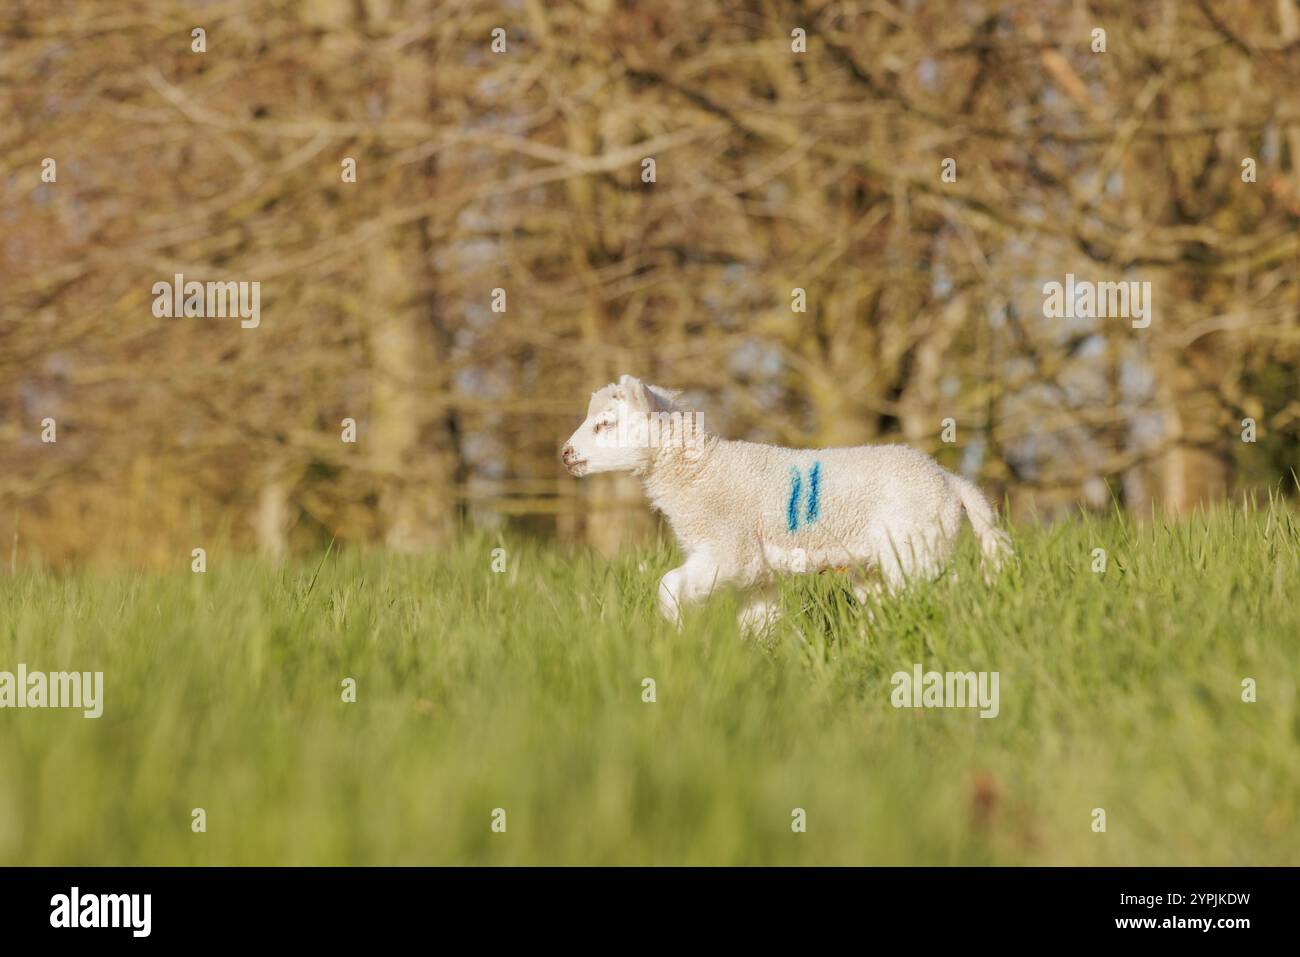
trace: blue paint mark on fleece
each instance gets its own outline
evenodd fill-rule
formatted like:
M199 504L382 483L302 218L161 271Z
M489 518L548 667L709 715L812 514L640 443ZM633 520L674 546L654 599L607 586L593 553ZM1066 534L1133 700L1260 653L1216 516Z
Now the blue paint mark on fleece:
M799 526L799 518L798 511L802 480L798 469L791 467L791 489L787 507L787 529L793 533Z
M791 489L786 511L787 527L790 532L796 531L800 526L800 499L803 485L802 476L797 468L791 467ZM804 518L805 525L816 521L819 516L820 498L820 462L815 462L809 473L809 493Z

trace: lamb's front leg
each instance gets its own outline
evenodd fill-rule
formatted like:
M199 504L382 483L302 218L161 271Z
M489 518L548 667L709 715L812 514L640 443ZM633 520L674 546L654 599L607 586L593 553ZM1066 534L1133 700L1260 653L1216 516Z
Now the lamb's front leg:
M685 564L667 573L660 582L658 592L658 603L661 614L672 623L681 628L681 610L684 605L695 603L707 597L722 580L721 568L707 553L699 552L690 556Z
M738 616L739 631L742 637L756 637L767 631L781 617L781 608L774 589L762 589L742 608Z

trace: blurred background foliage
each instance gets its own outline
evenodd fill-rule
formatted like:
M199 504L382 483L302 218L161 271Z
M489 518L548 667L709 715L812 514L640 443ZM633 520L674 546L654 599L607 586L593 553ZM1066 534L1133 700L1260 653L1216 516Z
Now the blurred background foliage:
M9 0L0 22L0 539L12 563L110 559L188 564L190 547L218 540L275 556L336 541L418 551L442 547L468 525L501 526L612 552L656 528L632 478L572 480L558 467L557 448L582 418L590 392L624 371L687 391L711 428L727 436L806 446L904 440L973 477L1019 516L1110 506L1177 514L1251 488L1285 486L1300 456L1300 6L1293 0L735 2L317 0L186 4ZM179 272L188 280L261 282L261 327L242 330L237 319L154 318L152 285ZM1118 319L1044 319L1043 283L1079 280L1151 282L1154 305L1149 329ZM41 443L42 419L56 419L58 442ZM358 442L341 442L342 419L358 421ZM41 182L44 159L57 161L57 182ZM1244 418L1257 422L1258 442L1242 442ZM807 52L792 52L793 30L806 30ZM356 183L341 179L344 158L356 160ZM792 310L793 289L806 290L807 312ZM956 160L956 182L940 178L945 158ZM951 417L957 442L939 438Z

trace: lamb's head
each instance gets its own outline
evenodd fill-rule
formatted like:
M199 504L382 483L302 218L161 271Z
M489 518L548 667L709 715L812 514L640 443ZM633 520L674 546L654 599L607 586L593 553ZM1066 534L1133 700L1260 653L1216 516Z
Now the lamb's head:
M589 474L614 471L642 472L650 463L673 427L674 415L678 433L682 432L682 410L675 407L673 400L678 393L643 383L632 376L623 375L617 383L607 385L592 395L586 419L565 444L561 453L563 463L570 474L579 477Z

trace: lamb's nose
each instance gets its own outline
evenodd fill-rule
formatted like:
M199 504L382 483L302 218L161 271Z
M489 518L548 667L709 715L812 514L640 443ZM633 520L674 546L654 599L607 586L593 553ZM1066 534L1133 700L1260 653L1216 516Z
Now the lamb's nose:
M574 450L571 444L566 444L562 450L562 460L564 464L568 465L574 456Z

